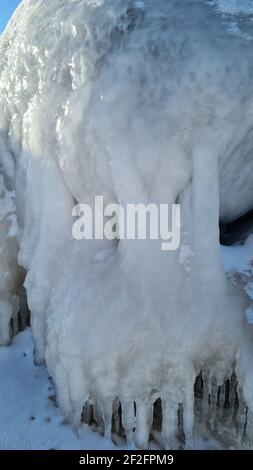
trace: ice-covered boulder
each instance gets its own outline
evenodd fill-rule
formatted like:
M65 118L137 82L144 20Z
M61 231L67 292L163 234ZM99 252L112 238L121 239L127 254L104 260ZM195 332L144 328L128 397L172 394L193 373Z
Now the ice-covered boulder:
M31 315L37 364L45 360L56 386L59 403L65 418L79 426L82 415L102 426L107 437L111 434L112 414L129 439L134 438L138 446L146 447L153 424L154 403L162 402L161 442L164 447L177 447L179 405L181 410L182 439L188 447L193 445L194 420L198 414L194 408L194 383L198 376L203 404L202 422L215 432L215 425L225 420L216 413L217 393L222 404L226 394L223 383L233 374L236 358L241 351L241 375L240 410L236 426L240 440L244 432L246 403L250 414L253 406L250 393L251 373L247 377L247 387L243 391L251 347L249 328L241 320L247 302L241 290L228 285L221 258L219 243L219 218L228 223L253 208L253 156L252 151L253 123L253 72L252 37L246 34L250 24L244 11L233 16L236 24L240 13L240 29L229 28L232 12L221 12L221 3L204 0L143 0L24 0L0 40L0 160L5 172L15 189L19 232L17 238L19 248L18 261L27 273L25 284ZM124 207L129 203L181 203L182 239L180 249L174 252L161 252L161 241L75 241L72 236L72 210L76 202L94 205L95 195L102 195L107 203L119 203ZM233 397L232 420L237 405L236 388L231 378Z

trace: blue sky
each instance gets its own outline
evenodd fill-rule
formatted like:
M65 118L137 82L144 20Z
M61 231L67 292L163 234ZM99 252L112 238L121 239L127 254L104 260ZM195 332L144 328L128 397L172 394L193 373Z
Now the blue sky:
M18 4L19 4L21 0L0 0L0 31L1 33L4 29L7 23L13 12L16 8Z

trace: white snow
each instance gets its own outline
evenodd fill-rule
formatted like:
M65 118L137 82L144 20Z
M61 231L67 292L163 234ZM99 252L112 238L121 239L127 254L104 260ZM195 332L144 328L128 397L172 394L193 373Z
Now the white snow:
M33 360L33 347L31 331L28 329L15 338L11 347L4 347L0 349L0 426L0 450L48 450L52 449L77 450L115 450L116 448L112 442L103 438L83 425L79 432L75 432L68 426L64 424L63 419L58 408L56 408L55 401L54 389L48 378L48 374L45 367L35 367ZM117 449L125 447L121 445Z
M207 425L215 431L224 418L216 409L218 390L225 396L223 383L231 375L235 362L241 388L236 445L242 445L246 403L248 408L248 435L252 440L253 380L249 367L252 352L251 329L244 316L248 301L244 289L227 281L219 246L219 218L229 222L253 207L252 119L253 115L252 45L244 35L231 35L231 15L223 15L207 1L164 0L135 2L131 0L24 0L0 40L0 158L4 173L3 184L10 182L14 192L19 229L17 233L18 261L26 272L25 284L30 309L36 363L41 364L45 360L56 387L58 403L66 420L78 429L84 407L87 413L92 403L96 420L108 438L111 434L112 413L119 423L119 401L122 409L122 422L128 441L146 449L153 420L153 405L160 397L163 410L162 430L159 438L165 448L178 447L178 407L182 405L186 448L194 445L193 431L196 419L194 407L194 385L196 376L203 372L204 384L202 417L203 435ZM95 195L102 195L108 203L173 203L179 199L182 215L182 248L181 252L160 252L160 241L131 242L125 239L117 247L109 241L76 242L72 238L72 209L76 202L94 204ZM1 295L6 303L1 306L1 320L7 337L8 322L11 316L10 298L18 288L4 285ZM4 255L4 263L16 264L15 249ZM0 238L3 249L9 242L9 233L5 226ZM0 266L0 283L4 281L6 272ZM233 397L235 403L235 386L231 386Z

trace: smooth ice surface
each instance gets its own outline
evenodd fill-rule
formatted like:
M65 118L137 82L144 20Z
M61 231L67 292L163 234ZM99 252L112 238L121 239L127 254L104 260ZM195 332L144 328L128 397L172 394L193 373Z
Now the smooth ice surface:
M247 438L252 440L253 376L250 367L252 352L252 328L245 316L250 300L244 288L244 280L228 282L222 262L219 244L219 218L226 223L253 209L253 160L252 156L253 88L252 46L249 33L250 15L225 14L219 2L192 0L147 0L142 2L130 0L24 0L0 40L0 159L3 170L3 184L16 194L18 261L26 272L25 284L35 345L35 362L40 365L45 360L56 387L58 403L66 420L78 429L81 419L92 422L109 438L113 427L139 447L147 447L151 430L163 448L179 447L178 433L185 447L193 447L196 421L202 423L202 435L216 433L219 426L235 430L235 445L242 446L247 408ZM182 242L178 252L160 252L161 240L150 242L123 241L118 244L107 241L78 242L72 239L72 209L76 202L94 204L95 195L103 195L106 203L180 203L182 214ZM154 429L154 402L162 405L161 429ZM231 412L224 416L227 381L231 389ZM9 243L10 235L6 227L1 233L1 246ZM0 318L11 319L9 304L4 304ZM194 386L197 375L199 400L195 407ZM6 263L12 263L15 251L11 250ZM9 298L13 293L8 286L2 290ZM240 389L236 390L234 372L239 377ZM216 410L217 396L222 406ZM241 406L236 409L237 397Z

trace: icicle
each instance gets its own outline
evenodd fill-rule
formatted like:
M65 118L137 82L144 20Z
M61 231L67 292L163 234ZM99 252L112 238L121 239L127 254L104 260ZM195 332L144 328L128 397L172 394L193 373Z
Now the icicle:
M178 408L179 404L174 402L171 396L167 395L162 397L162 408L163 414L162 431L162 435L165 449L177 449L179 445L177 437L178 429Z
M121 398L120 401L121 401L122 413L122 424L126 435L127 441L128 443L132 443L133 439L134 432L136 427L136 418L135 413L134 402L130 400L128 400Z
M68 387L67 376L66 372L58 365L56 368L55 373L55 381L57 396L57 401L64 417L64 422L67 424L71 424L72 416L72 410L73 412L72 405L70 399Z
M34 354L34 361L36 365L40 365L44 364L45 360L46 337L46 318L41 315L32 312L31 315L31 323L34 342L35 347Z
M5 346L9 345L11 341L11 337L10 324L12 313L12 306L10 302L6 301L0 300L0 346Z
M153 403L146 400L136 400L136 429L134 435L134 439L138 448L143 449L147 449L149 440L150 433L153 417Z
M93 410L93 414L94 420L97 426L98 430L100 430L101 433L104 428L104 423L102 414L102 410L100 404L100 403L97 398L93 398L92 396Z
M210 417L209 421L210 429L213 431L215 431L216 418L217 414L217 406L218 392L218 388L217 381L215 377L213 377L212 380L211 388L210 401Z
M194 419L194 406L195 402L194 395L194 386L196 382L196 376L194 368L189 364L189 367L187 369L187 373L185 376L185 383L183 395L183 424L185 440L185 444L188 449L193 448L193 441L194 435L193 437Z
M191 391L189 388L188 393L185 394L185 399L183 405L183 425L185 437L185 441L187 449L192 449L193 447L193 438L194 416L194 398L193 387Z
M74 428L77 429L79 428L81 421L82 413L84 405L89 397L89 390L87 385L84 379L82 372L79 368L78 360L77 363L73 363L73 369L67 374L68 382L66 386L69 392L69 397L72 408L72 423Z
M207 428L209 412L209 405L210 385L210 372L203 372L202 376L204 385L203 386L203 391L202 406L201 415L202 429L204 437L207 435Z
M104 427L104 437L107 439L111 439L112 429L112 421L113 403L113 399L108 398L101 400L101 406L102 416Z

